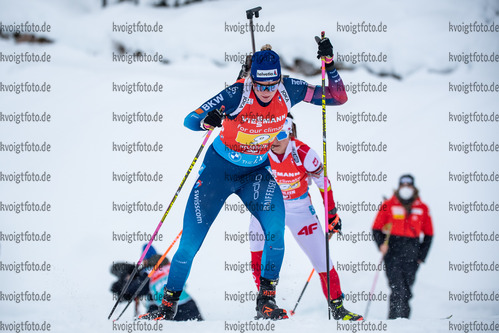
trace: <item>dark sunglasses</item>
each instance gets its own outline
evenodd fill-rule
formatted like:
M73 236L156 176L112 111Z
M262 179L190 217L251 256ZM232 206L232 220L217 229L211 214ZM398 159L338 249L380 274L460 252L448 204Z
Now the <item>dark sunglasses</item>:
M277 82L273 84L269 85L265 85L254 82L253 83L253 84L256 90L261 92L266 91L272 92L276 90L279 83L280 82Z

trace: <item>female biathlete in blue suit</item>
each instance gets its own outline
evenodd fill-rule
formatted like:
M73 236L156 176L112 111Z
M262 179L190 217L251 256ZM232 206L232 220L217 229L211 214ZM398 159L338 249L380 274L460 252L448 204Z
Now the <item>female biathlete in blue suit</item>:
M222 127L220 133L208 149L195 184L190 194L185 211L183 225L183 234L177 251L172 260L168 281L165 286L162 304L158 310L144 315L140 318L158 320L163 319L170 320L175 316L178 300L189 274L193 260L213 222L227 198L234 193L239 196L250 212L258 219L265 234L273 235L264 244L261 265L261 283L256 308L258 318L281 319L287 318L286 311L278 307L275 302L275 291L284 254L284 240L285 214L282 194L270 171L270 165L267 155L273 141L284 125L289 109L301 101L321 105L322 87L309 84L305 81L282 77L279 56L267 46L252 56L251 72L249 76L236 82L203 104L185 118L184 125L194 131L207 130L214 127ZM328 82L326 89L326 105L339 105L346 102L347 98L342 81L334 66L333 59L333 48L328 38L319 41L318 57L325 57Z

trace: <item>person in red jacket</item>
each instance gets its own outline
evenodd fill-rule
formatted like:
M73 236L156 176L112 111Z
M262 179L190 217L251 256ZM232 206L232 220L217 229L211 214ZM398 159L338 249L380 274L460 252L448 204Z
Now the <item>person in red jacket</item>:
M409 300L412 296L411 289L414 283L417 270L420 264L425 261L432 241L433 231L432 222L427 205L420 200L418 190L415 186L414 177L409 174L400 176L399 186L392 197L384 202L376 217L372 229L374 238L380 251L383 255L386 267L386 272L391 292L388 319L403 318L409 318L410 312ZM420 233L424 234L424 240L420 242ZM384 233L387 229L389 233Z
M324 195L328 195L328 208L329 236L341 230L341 220L338 215L330 183L327 189L324 188L324 169L319 155L306 144L296 138L296 131L291 114L288 114L284 127L273 142L269 153L269 157L272 173L283 194L285 210L285 224L318 273L324 294L327 299L327 273L325 236L310 198L309 187L313 179L319 189L324 200ZM346 309L343 304L343 295L340 285L340 280L331 259L329 259L330 308L334 319L356 321L363 320L362 316ZM249 229L250 235L256 235L250 238L250 245L253 275L258 290L260 286L262 257L266 235L256 217L252 214Z

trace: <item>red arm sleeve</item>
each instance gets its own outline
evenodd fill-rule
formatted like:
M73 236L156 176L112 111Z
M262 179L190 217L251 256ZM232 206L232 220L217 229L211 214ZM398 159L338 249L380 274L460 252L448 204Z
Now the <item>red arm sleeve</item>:
M318 187L320 191L324 203L324 174L323 165L317 153L306 144L302 144L298 149L298 154L301 161L305 170L312 178ZM328 197L328 205L327 209L329 213L336 208L332 189L331 184L328 179L327 193ZM332 217L336 214L330 214L329 218Z
M382 230L385 224L387 224L388 219L389 215L389 206L386 201L382 204L381 208L382 207L378 212L373 224L372 229L375 230Z

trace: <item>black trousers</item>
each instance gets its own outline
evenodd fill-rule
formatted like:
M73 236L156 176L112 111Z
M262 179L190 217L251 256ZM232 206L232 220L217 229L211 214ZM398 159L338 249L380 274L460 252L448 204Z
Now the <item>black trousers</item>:
M415 280L417 270L419 265L416 260L407 260L407 258L398 258L394 256L387 255L385 258L386 272L389 284L391 290L389 310L389 319L402 318L409 318L410 312L409 300L412 298L412 294L411 290Z

